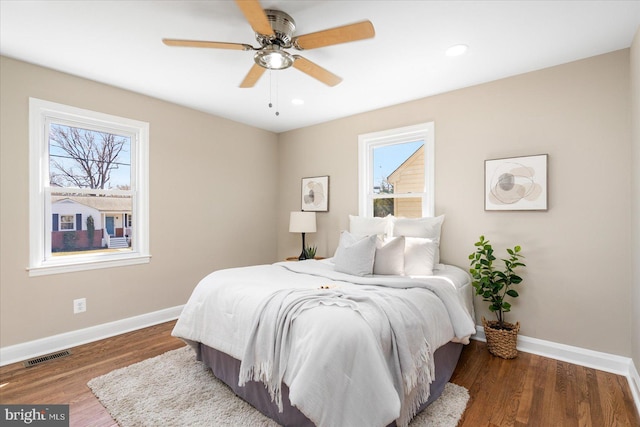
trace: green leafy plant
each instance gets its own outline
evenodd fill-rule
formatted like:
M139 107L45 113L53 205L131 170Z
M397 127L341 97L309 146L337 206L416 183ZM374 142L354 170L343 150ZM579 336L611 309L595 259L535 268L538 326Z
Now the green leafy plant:
M510 286L522 283L522 278L515 273L516 268L527 266L519 260L523 257L520 246L516 246L512 249L507 249L509 259L500 259L504 264L504 269L500 270L493 264L497 259L494 255L494 251L489 241L484 236L480 236L479 241L475 243L476 251L468 256L471 261L470 272L473 278L472 284L475 289L477 295L482 296L483 300L490 303L489 310L495 313L498 321L497 329L509 329L504 323L504 313L511 311L511 304L505 300L506 297L517 298L520 294Z
M309 247L305 248L305 252L307 259L314 259L317 251L317 246L307 246Z

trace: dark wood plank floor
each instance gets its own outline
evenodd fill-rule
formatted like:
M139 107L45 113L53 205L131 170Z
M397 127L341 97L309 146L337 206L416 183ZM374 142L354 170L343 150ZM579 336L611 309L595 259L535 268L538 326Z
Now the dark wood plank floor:
M596 427L619 426L640 427L640 417L634 405L626 379L620 376L525 353L512 360L505 360L489 355L484 343L473 341L464 350L460 361L451 381L470 390L471 399L459 425L463 427L494 426L590 426ZM183 346L183 342L170 336L174 321L74 348L71 356L47 362L27 369L20 363L0 367L0 404L70 404L70 425L77 427L108 427L117 425L85 384L94 377Z

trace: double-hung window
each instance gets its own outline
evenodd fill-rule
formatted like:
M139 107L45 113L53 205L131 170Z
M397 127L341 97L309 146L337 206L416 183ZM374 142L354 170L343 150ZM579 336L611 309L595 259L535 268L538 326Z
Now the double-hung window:
M359 135L359 215L371 217L384 217L391 214L397 217L425 217L434 215L434 125L432 121L423 124Z
M75 216L73 215L62 215L58 218L60 218L60 225L59 229L64 231L75 230Z
M29 106L30 110L30 249L29 273L33 276L149 262L148 203L148 123L31 98Z

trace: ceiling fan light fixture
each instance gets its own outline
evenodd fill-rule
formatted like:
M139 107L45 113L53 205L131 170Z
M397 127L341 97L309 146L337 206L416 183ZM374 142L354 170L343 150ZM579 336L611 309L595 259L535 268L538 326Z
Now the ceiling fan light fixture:
M278 70L289 68L293 63L295 59L292 55L285 51L280 49L280 47L276 45L271 45L257 52L254 56L255 63L267 69Z

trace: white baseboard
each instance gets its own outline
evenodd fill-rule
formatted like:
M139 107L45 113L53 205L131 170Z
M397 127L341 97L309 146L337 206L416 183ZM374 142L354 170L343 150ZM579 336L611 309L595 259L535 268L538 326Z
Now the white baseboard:
M637 409L640 415L640 376L636 367L633 363L631 363L630 370L629 383Z
M591 350L582 348L524 336L518 334L517 345L517 349L523 352L530 353L574 364L620 375L627 378L637 410L640 414L640 377L631 358ZM471 338L476 340L486 342L486 337L482 326L476 325L477 333Z
M0 366L6 365L77 346L151 326L173 320L178 318L184 306L177 306L149 313L91 327L48 337L28 342L0 348Z

